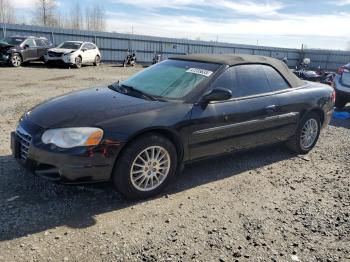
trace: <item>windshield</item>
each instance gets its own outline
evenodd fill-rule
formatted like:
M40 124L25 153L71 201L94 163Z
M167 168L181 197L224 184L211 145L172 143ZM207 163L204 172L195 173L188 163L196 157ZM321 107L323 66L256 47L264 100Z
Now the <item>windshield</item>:
M58 47L59 48L65 49L69 49L78 50L80 48L81 44L82 43L74 42L65 42L61 43Z
M123 82L121 84L126 86L130 86L138 90L153 96L175 99L181 98L185 96L193 90L203 81L209 77L218 69L220 65L216 64L187 61L173 60L167 60L150 67L144 70Z
M1 40L0 41L0 42L5 43L7 44L16 46L21 44L25 39L23 38L8 37L6 38L5 38Z

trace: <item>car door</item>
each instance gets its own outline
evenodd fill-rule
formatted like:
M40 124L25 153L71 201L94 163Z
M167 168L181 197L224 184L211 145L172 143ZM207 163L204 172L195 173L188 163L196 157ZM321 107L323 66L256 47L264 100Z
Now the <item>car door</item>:
M89 55L91 60L90 61L90 62L94 62L95 60L95 58L97 54L97 47L93 44L90 43L89 46Z
M211 84L211 89L220 88L227 88L231 90L234 98L227 101L211 102L205 105L201 104L195 105L192 112L192 124L190 129L189 144L191 158L196 159L211 155L215 155L257 146L275 141L278 137L274 128L279 125L277 120L278 116L278 101L271 92L270 86L265 73L261 65L238 65L227 69Z
M81 46L81 50L82 62L85 63L89 62L89 58L88 49L87 43L85 43Z
M22 44L22 46L24 49L22 53L23 59L23 61L26 61L38 59L38 55L36 45L34 39L26 39Z
M279 140L285 140L291 137L295 134L299 121L301 113L306 111L309 107L310 96L308 95L308 91L303 88L292 88L288 82L279 71L274 68L270 66L263 66L268 79L270 86L271 90L278 101L278 113L279 117L278 120L279 122L278 131Z
M91 48L91 44L87 43L86 43L82 46L83 56L83 62L86 63L91 63L93 61L92 56L93 50Z
M41 39L36 39L35 41L37 48L37 57L39 58L43 58L43 57L47 50L47 48L44 41Z

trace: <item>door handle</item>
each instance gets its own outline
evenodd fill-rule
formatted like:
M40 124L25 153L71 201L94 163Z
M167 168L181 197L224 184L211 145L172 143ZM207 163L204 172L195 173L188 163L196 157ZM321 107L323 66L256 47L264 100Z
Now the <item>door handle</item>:
M276 105L272 105L267 107L266 106L265 111L266 113L271 114L275 112L276 112L277 106Z

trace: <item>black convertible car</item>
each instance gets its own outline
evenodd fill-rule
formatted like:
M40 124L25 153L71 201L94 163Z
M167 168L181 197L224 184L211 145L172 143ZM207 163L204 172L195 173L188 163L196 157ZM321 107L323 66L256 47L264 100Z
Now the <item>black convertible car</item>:
M283 62L267 57L236 55L190 55L171 58L148 68L125 81L116 83L107 87L89 89L63 96L37 106L25 114L21 119L16 131L12 133L12 149L14 157L24 166L39 176L64 183L78 183L95 182L112 180L118 190L129 198L145 198L159 193L169 182L181 168L187 162L272 143L286 142L289 148L300 154L308 153L316 144L321 129L329 124L334 106L335 92L331 87L321 84L303 82L296 77Z

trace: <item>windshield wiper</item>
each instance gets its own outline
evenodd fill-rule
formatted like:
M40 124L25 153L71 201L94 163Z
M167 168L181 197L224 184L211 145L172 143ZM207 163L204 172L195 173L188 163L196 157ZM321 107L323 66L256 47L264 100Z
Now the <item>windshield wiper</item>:
M114 90L123 94L129 94L127 95L137 94L138 97L141 97L148 100L155 101L161 101L161 99L146 93L131 86L123 84L121 84L118 82L117 82L112 85L112 86Z

